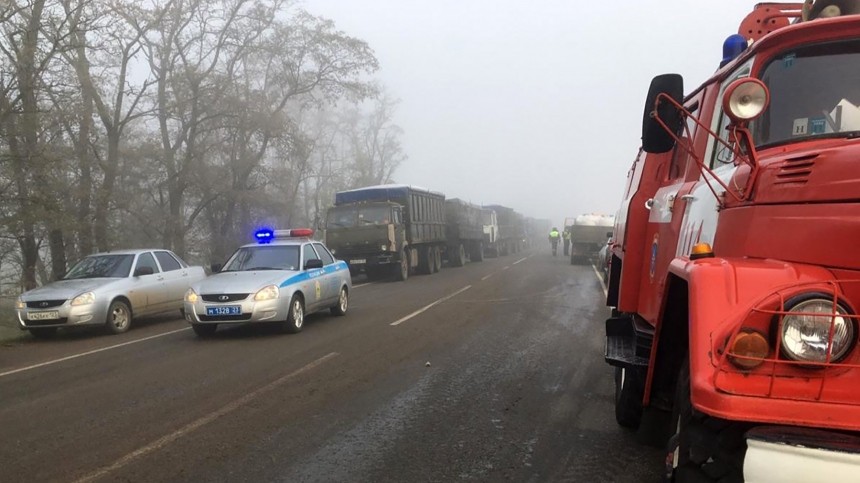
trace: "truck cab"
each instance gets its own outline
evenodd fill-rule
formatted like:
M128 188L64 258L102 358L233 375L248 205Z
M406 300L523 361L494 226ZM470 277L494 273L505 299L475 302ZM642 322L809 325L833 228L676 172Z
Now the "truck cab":
M375 275L374 267L394 263L397 256L402 250L405 238L405 231L402 219L402 206L392 202L368 202L333 207L328 211L326 219L326 232L327 244L334 255L347 262L352 273L366 272L370 266L369 275Z

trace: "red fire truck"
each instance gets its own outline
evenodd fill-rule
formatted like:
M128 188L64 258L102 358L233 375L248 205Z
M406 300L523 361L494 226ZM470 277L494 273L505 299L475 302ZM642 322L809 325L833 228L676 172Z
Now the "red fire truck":
M644 112L642 147L631 168L614 230L607 304L614 309L606 324L606 361L615 367L617 423L659 437L667 446L667 481L704 481L860 481L860 350L857 346L860 299L860 19L860 1L819 1L794 4L759 3L724 45L724 60L711 78L685 95L679 74L656 76L650 87Z

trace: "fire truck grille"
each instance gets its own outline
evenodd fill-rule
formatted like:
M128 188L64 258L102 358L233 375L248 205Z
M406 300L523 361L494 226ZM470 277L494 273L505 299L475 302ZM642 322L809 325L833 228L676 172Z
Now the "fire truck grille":
M780 166L774 183L783 185L788 184L806 184L812 172L818 154L812 154L788 159Z
M716 390L726 393L745 396L838 404L860 405L860 368L860 351L857 347L860 315L853 313L845 313L849 300L857 300L860 295L860 280L833 281L801 283L775 291L761 301L727 334L713 332L711 336L714 347L712 355L715 368L714 383ZM789 315L807 317L830 324L829 336L823 352L833 354L836 321L839 317L853 327L847 351L841 359L816 362L789 359L782 345L782 334L785 318ZM764 335L769 344L769 354L764 357L752 357L732 353L732 342L742 333L752 331ZM810 313L789 312L787 302L800 294L815 294L816 299L831 301L831 311Z

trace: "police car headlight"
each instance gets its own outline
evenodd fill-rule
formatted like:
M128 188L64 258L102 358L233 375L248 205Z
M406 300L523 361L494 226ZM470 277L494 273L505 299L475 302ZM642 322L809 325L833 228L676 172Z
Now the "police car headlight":
M193 289L189 288L185 294L184 300L187 302L194 304L198 301L199 297L198 295Z
M78 306L92 304L95 300L95 296L93 292L86 292L75 297L71 302L71 306Z
M26 308L26 303L24 302L19 298L17 299L16 300L15 305L16 309L21 310L25 308Z
M784 355L792 360L816 362L823 363L827 361L829 344L830 362L837 362L845 357L853 345L855 338L855 327L850 318L843 316L848 315L847 309L838 304L834 307L833 299L813 298L804 300L794 305L788 310L789 314L784 316L781 335L781 344ZM829 343L832 325L832 342Z
M274 299L278 298L279 294L279 288L275 285L270 285L265 287L257 292L254 297L254 301L262 301L267 300Z

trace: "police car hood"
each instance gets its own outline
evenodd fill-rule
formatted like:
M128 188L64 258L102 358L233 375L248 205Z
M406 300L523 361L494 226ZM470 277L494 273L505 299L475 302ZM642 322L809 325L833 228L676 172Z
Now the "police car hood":
M94 290L98 288L119 280L124 280L121 278L103 278L88 278L64 280L59 280L37 288L24 293L21 297L23 301L44 300L66 300L85 292Z
M279 270L262 270L258 271L242 271L217 273L194 285L194 291L201 295L208 294L228 294L253 293L268 285L274 285L281 286L284 282L300 273L299 271Z

